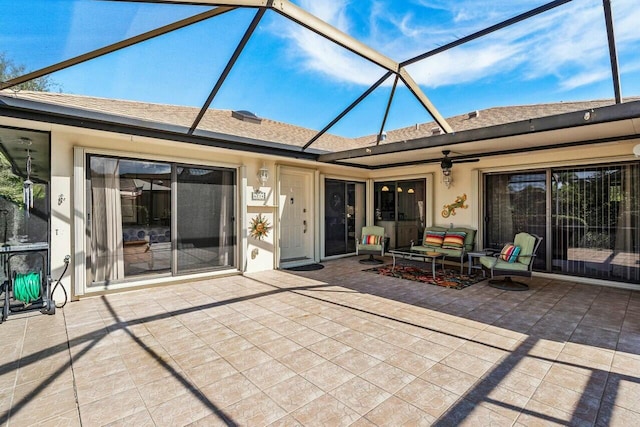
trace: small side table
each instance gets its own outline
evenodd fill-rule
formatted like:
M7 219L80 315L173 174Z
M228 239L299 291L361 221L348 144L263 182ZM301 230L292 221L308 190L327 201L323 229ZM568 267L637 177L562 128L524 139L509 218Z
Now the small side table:
M491 250L483 250L477 251L467 252L468 260L468 275L471 275L473 269L477 269L482 270L484 278L486 276L484 271L481 265L476 265L474 260L484 256L490 255L495 252Z

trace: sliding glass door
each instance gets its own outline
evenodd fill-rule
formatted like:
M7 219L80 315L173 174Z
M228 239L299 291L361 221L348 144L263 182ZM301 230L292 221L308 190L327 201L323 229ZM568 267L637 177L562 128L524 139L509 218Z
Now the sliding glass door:
M425 224L425 206L426 183L424 179L413 180L376 182L374 186L375 224L385 228L385 236L389 238L387 249L393 249L409 247L411 242L421 239Z
M88 282L101 285L123 281L138 276L153 274L180 274L207 270L234 265L236 248L235 215L235 171L228 169L183 166L165 162L156 162L91 155L88 160L87 185L88 216L87 245L89 249Z
M552 265L553 270L583 276L598 278L608 278L640 283L640 163L626 165L557 169L551 170L552 188L552 229L554 234Z
M636 163L614 165L556 168L532 172L494 174L485 176L485 247L501 248L504 243L511 241L517 232L523 231L538 234L544 238L534 266L538 270L634 283L640 282L640 165Z
M355 237L360 234L360 230L364 226L366 218L365 199L365 184L361 183L330 179L325 179L325 256L332 256L346 254L355 252Z
M235 180L233 171L179 166L177 170L177 195L176 228L177 232L176 243L176 272L185 273L229 265L233 265L235 249L235 220L234 216L235 196Z

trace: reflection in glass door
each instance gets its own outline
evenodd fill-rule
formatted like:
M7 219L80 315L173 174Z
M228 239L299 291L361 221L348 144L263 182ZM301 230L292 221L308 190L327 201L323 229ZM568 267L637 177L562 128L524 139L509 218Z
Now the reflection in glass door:
M178 166L176 170L177 192L177 206L176 272L185 273L233 265L236 243L234 210L235 178L234 171L215 169Z
M412 240L416 241L422 238L425 222L425 207L426 181L422 179L412 180L380 182L375 183L374 189L375 193L375 224L385 228L385 236L389 238L387 249L405 248L410 246Z
M547 183L547 175L545 171L531 171L527 172L504 173L485 176L485 226L484 247L501 250L505 244L513 242L514 236L520 232L532 233L543 238L543 244L539 247L533 268L540 270L545 269L547 235L546 231Z
M325 182L325 256L341 255L355 252L355 238L360 232L365 223L365 184L328 179Z

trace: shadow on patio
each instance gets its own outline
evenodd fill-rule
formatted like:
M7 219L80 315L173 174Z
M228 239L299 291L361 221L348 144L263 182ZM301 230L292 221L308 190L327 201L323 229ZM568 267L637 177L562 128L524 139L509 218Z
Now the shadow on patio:
M273 271L92 298L71 304L55 317L37 315L11 318L2 327L0 378L0 420L8 425L53 424L84 425L182 425L194 422L199 425L372 425L428 424L445 425L516 425L632 425L640 421L637 405L640 388L640 293L537 279L530 279L531 291L511 293L490 288L483 282L459 291L362 272L356 257L327 262L325 270L295 273Z

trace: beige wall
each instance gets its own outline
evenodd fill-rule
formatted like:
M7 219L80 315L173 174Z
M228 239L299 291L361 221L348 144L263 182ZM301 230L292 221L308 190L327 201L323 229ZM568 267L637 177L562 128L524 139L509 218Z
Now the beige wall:
M241 249L238 264L240 270L251 272L272 269L278 265L276 246L277 239L276 172L278 165L302 167L336 178L363 180L404 179L408 177L426 177L428 181L427 207L433 224L448 226L450 224L479 228L481 173L500 170L520 170L557 165L605 163L634 159L632 149L640 141L628 141L590 146L540 151L523 155L508 155L482 159L478 162L453 164L453 184L447 189L442 182L440 168L438 163L374 171L323 164L303 160L281 159L271 156L255 155L233 151L130 136L6 118L1 118L0 125L50 131L52 136L51 207L52 213L51 248L53 277L57 278L62 271L64 255L69 254L74 256L73 223L74 208L73 149L78 147L132 157L175 161L196 164L209 164L237 168L240 180L241 194L239 213L242 218L237 241ZM258 240L248 236L248 222L258 214L265 216L273 227L267 238ZM253 201L250 194L259 188L256 176L264 162L271 174L266 185L259 189L268 195L264 201ZM466 194L468 209L456 209L456 215L445 219L440 214L444 205L451 203L461 194ZM82 266L72 265L62 283L71 291L73 270ZM321 220L320 202L315 213L317 223ZM319 184L315 183L316 200L319 200Z

